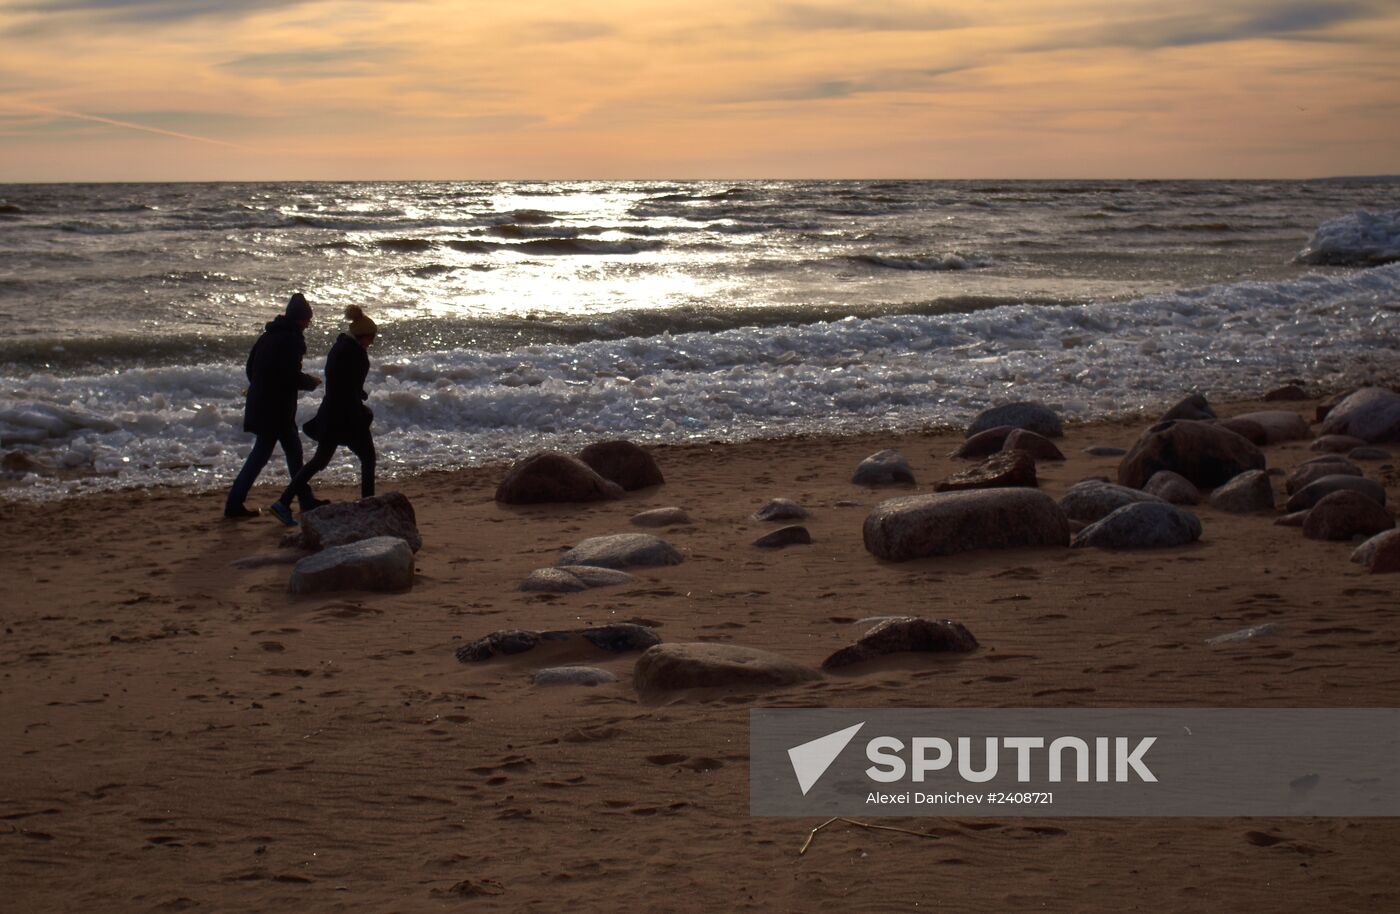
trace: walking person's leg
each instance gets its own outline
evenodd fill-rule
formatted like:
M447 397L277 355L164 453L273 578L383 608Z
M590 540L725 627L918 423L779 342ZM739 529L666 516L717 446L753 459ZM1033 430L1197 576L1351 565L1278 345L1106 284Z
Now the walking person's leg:
M289 479L295 479L303 468L303 450L300 434L295 423L289 423L279 433L279 442L282 447L289 471ZM316 499L309 485L305 485L296 494L302 511L311 510L327 502Z
M347 445L358 458L361 466L361 498L373 497L375 493L375 477L377 457L372 437L367 430L363 435Z
M261 433L256 436L254 444L247 457L227 496L224 512L227 518L255 516L257 512L247 509L244 503L255 481L270 458L277 440L276 435Z
M321 441L310 461L305 464L292 480L277 501L269 507L272 512L284 525L293 526L296 522L291 513L290 506L293 498L304 489L309 489L309 482L314 475L326 467L334 455L338 444L333 441Z

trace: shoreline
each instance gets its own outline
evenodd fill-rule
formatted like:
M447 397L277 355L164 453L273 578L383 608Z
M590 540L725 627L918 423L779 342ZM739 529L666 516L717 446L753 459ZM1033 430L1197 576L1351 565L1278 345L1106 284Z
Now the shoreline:
M1059 548L992 550L894 564L878 561L861 546L861 521L883 499L921 492L967 463L947 457L964 435L948 430L653 448L667 483L608 502L503 507L492 498L502 465L422 474L392 484L413 502L424 543L410 592L289 595L287 564L234 568L234 560L278 552L285 529L270 519L225 523L217 515L223 492L102 493L43 504L0 504L0 551L12 569L0 651L0 711L15 735L0 746L11 780L3 811L10 857L0 888L28 912L101 904L114 909L418 909L468 900L484 910L597 909L610 896L649 910L911 909L934 891L951 910L1002 911L1030 903L1052 909L1372 910L1400 903L1388 850L1400 841L1400 819L1040 819L1003 815L888 819L925 836L830 828L798 857L813 820L748 816L748 709L758 707L1395 707L1400 699L1395 575L1373 576L1347 560L1353 544L1313 541L1266 518L1195 507L1206 534L1194 545L1132 552ZM972 654L903 655L773 692L640 699L630 683L635 655L587 660L619 677L598 687L531 685L532 654L460 664L454 649L498 629L565 629L627 620L653 627L665 641L712 641L764 648L811 667L864 631L858 620L891 613L961 621L982 645ZM586 537L643 530L628 523L633 513L672 504L688 510L691 523L653 530L685 555L681 565L634 569L635 582L576 593L522 593L520 580ZM1151 419L1069 426L1059 445L1067 461L1039 463L1040 489L1056 498L1082 477L1113 474L1119 458L1084 455L1087 445L1129 446ZM749 515L775 495L808 506L812 544L765 551L750 544L775 527ZM917 488L867 489L848 482L857 461L884 447L900 448L915 469ZM1316 455L1302 440L1265 447L1270 466L1289 468ZM1316 401L1215 404L1222 416L1278 407L1312 418ZM1270 636L1214 646L1207 639L1268 622L1280 627ZM1368 462L1364 472L1400 499L1400 478Z

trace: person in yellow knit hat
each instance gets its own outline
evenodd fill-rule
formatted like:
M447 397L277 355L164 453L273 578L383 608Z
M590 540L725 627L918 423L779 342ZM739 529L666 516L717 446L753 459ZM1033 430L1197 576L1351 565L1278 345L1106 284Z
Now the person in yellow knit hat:
M349 323L348 332L341 333L330 350L325 364L325 394L318 413L302 427L307 435L318 442L316 451L276 502L269 509L284 525L292 526L298 523L291 511L292 500L306 487L312 477L328 465L340 445L346 445L359 459L361 468L361 498L374 496L376 455L371 432L373 413L365 403L369 395L364 387L370 364L367 350L377 337L377 326L359 306L346 307L345 316Z

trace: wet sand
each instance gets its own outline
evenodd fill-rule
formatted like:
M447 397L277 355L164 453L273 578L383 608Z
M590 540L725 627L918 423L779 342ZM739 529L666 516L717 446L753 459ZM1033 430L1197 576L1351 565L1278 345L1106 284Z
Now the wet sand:
M918 707L1396 707L1400 702L1400 576L1371 575L1347 560L1353 544L1312 541L1268 519L1195 508L1206 529L1200 544L1147 552L1012 549L887 565L861 548L861 523L871 505L909 490L866 490L848 482L858 460L888 446L907 455L924 490L965 463L948 458L960 432L656 448L668 484L603 504L508 508L492 500L502 466L412 477L383 485L412 499L424 541L410 593L290 597L287 565L230 568L230 561L276 550L284 532L273 520L221 521L221 494L166 491L89 496L46 505L0 503L5 579L0 671L4 788L0 808L0 893L16 911L350 911L513 910L764 911L1338 911L1400 908L1394 869L1400 821L1385 819L1132 819L926 818L881 820L927 837L833 826L797 855L815 820L748 817L747 710L761 706ZM528 680L537 656L466 666L453 659L456 646L495 630L643 621L669 640L718 640L770 649L812 665L861 634L855 620L890 613L958 619L982 642L975 654L912 656L783 691L641 703L629 684L634 654L602 662L621 682L595 687L534 687ZM688 509L693 523L656 531L686 555L680 566L635 570L636 584L556 596L518 592L519 580L586 536L632 531L631 514L670 504ZM1086 445L1130 445L1148 420L1070 427L1060 445L1070 460L1039 465L1042 489L1057 497L1082 477L1114 474L1118 458L1083 455ZM747 516L775 495L808 506L813 544L767 552L749 544L772 527ZM1283 627L1270 637L1212 648L1205 639L1268 621ZM1265 448L1271 466L1288 468L1315 455L1304 441ZM269 502L282 480L274 462L249 504ZM1369 462L1364 470L1400 499L1395 472ZM1312 417L1312 402L1286 406ZM1261 407L1232 403L1222 415Z

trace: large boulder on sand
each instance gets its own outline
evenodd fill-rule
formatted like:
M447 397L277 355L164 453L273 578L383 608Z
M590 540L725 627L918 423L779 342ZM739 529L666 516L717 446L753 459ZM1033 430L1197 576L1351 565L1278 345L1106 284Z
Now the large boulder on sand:
M528 504L570 502L587 502L619 499L623 494L622 486L604 478L579 459L555 452L537 452L514 464L499 485L495 495L496 501L506 504Z
M1400 530L1392 529L1376 535L1367 540L1352 553L1351 560L1365 566L1370 573L1400 573Z
M759 690L793 685L821 679L821 672L769 651L721 643L679 643L660 644L649 649L639 657L634 669L634 686L640 694L647 696L688 689L726 689Z
M1118 549L1158 548L1185 545L1199 539L1202 532L1201 523L1195 515L1167 503L1142 502L1121 507L1099 521L1083 529L1074 537L1073 546Z
M1035 460L1027 452L1019 450L1005 450L988 457L980 463L944 479L935 485L935 490L939 492L978 489L1014 487L1036 487L1037 483Z
M1087 524L1096 522L1124 505L1143 502L1164 502L1165 500L1157 495L1124 486L1117 485L1098 479L1088 479L1075 484L1059 501L1059 505L1070 520Z
M1153 495L1168 503L1180 505L1195 505L1201 501L1201 494L1193 483L1172 471L1163 470L1154 474L1143 487L1143 492Z
M953 452L949 456L956 458L967 458L972 459L984 457L1002 450L1005 440L1017 429L1009 424L986 429L968 438Z
M1001 426L1008 426L1032 431L1048 438L1062 437L1063 429L1060 417L1050 408L1037 402L1021 401L997 406L984 411L975 418L966 431L965 437L970 438L983 431Z
M579 452L578 458L602 477L615 483L627 491L661 485L666 481L654 458L646 451L630 441L619 439L594 443L589 445Z
M628 533L588 538L567 551L556 561L555 566L595 566L604 568L621 569L633 566L653 567L680 564L683 560L681 553L668 543L658 537L648 534Z
M1251 470L1241 474L1215 490L1211 495L1210 504L1217 509L1231 513L1243 514L1274 511L1275 501L1271 479L1264 470Z
M828 671L867 661L890 654L908 652L970 652L977 649L978 642L968 629L960 623L948 620L934 620L910 617L887 619L877 624L856 642L833 653L822 664L822 669Z
M304 594L348 590L387 591L403 591L412 588L414 573L413 551L407 542L397 537L383 536L327 548L296 562L288 586L293 594Z
M1065 461L1065 456L1055 444L1047 438L1033 431L1022 429L1015 429L1006 437L1001 450L1007 452L1019 450L1027 453L1036 460L1057 461Z
M1242 414L1231 418L1253 422L1264 429L1267 437L1266 443L1273 444L1296 440L1305 440L1311 436L1309 423L1301 416L1294 412L1286 410L1264 410Z
M1038 490L1026 488L1001 488L911 496L887 500L876 506L864 521L863 536L866 549L879 558L892 562L930 556L948 555L978 549L1068 545L1070 537L1068 517L1052 498Z
M853 484L867 486L915 485L915 479L907 460L898 452L892 449L886 449L865 458L857 467L851 480Z
M1361 389L1349 395L1328 412L1321 428L1323 435L1347 435L1360 438L1369 443L1400 440L1400 394L1385 388L1370 387Z
M1188 479L1199 488L1212 489L1248 470L1265 468L1267 462L1262 452L1243 437L1212 424L1188 420L1175 420L1154 425L1145 431L1119 465L1117 482L1131 488L1140 488L1159 470L1171 470Z
M1303 525L1303 533L1306 538L1321 540L1348 540L1357 535L1368 537L1394 527L1395 520L1384 507L1359 492L1352 490L1339 490L1326 495L1311 508Z
M1357 476L1340 474L1329 474L1318 479L1301 488L1291 496L1286 505L1286 510L1291 512L1309 509L1313 507L1329 494L1344 490L1354 491L1383 507L1386 502L1386 491L1378 482Z
M410 502L401 492L391 492L351 502L327 504L305 513L301 516L302 546L313 551L382 536L398 537L406 542L415 553L422 547L422 539L416 526L416 515Z

